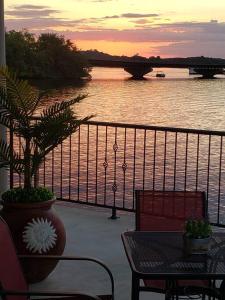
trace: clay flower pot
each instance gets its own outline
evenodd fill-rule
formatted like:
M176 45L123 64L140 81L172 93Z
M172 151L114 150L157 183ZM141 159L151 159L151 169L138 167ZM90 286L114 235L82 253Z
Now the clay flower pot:
M210 236L205 238L191 238L187 236L184 233L183 238L184 253L192 255L190 254L206 253L210 248L211 237Z
M50 201L35 203L3 203L3 208L0 215L5 219L11 231L12 235L18 254L29 255L61 255L64 250L66 238L65 230L63 224L52 208L52 205L55 200L48 200ZM22 265L26 279L30 283L38 282L46 278L55 267L58 261L52 261L48 260L38 261L35 259L22 260Z

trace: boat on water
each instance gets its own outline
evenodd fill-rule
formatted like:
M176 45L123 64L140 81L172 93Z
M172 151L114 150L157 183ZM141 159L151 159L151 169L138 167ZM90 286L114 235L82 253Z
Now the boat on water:
M160 71L156 73L156 77L163 78L165 77L165 73L161 71Z

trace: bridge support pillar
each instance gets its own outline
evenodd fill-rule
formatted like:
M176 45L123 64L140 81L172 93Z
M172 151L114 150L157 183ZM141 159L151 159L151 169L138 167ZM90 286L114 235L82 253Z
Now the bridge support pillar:
M198 74L202 75L202 78L208 79L212 79L217 74L224 74L224 72L223 68L194 68L194 71Z
M143 76L152 71L153 69L152 67L148 66L132 65L134 66L129 66L124 68L124 70L130 74L131 74L133 79L143 79Z

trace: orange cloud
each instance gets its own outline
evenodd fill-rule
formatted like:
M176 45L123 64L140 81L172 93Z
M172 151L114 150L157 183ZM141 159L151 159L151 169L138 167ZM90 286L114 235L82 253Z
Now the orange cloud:
M77 46L83 49L95 49L112 54L121 55L132 55L136 53L146 56L156 55L171 56L194 56L199 55L219 57L225 57L223 49L225 48L225 22L219 22L215 19L208 22L200 22L196 21L186 22L173 22L157 13L139 13L133 12L125 13L124 11L118 14L107 15L107 14L76 19L62 18L60 11L44 5L33 5L15 5L6 10L6 26L8 31L12 29L19 30L26 28L37 35L43 32L54 32L64 36L74 41Z

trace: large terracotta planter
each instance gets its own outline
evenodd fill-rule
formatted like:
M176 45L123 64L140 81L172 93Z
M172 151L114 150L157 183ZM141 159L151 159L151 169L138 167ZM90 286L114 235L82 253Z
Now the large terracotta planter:
M7 223L11 231L12 235L18 254L32 255L61 255L64 251L66 236L63 224L52 208L53 200L39 203L5 203L2 208L1 215ZM39 282L47 277L51 271L55 268L57 261L52 261L48 260L38 261L34 259L30 259L22 262L22 264L26 278L29 283Z

